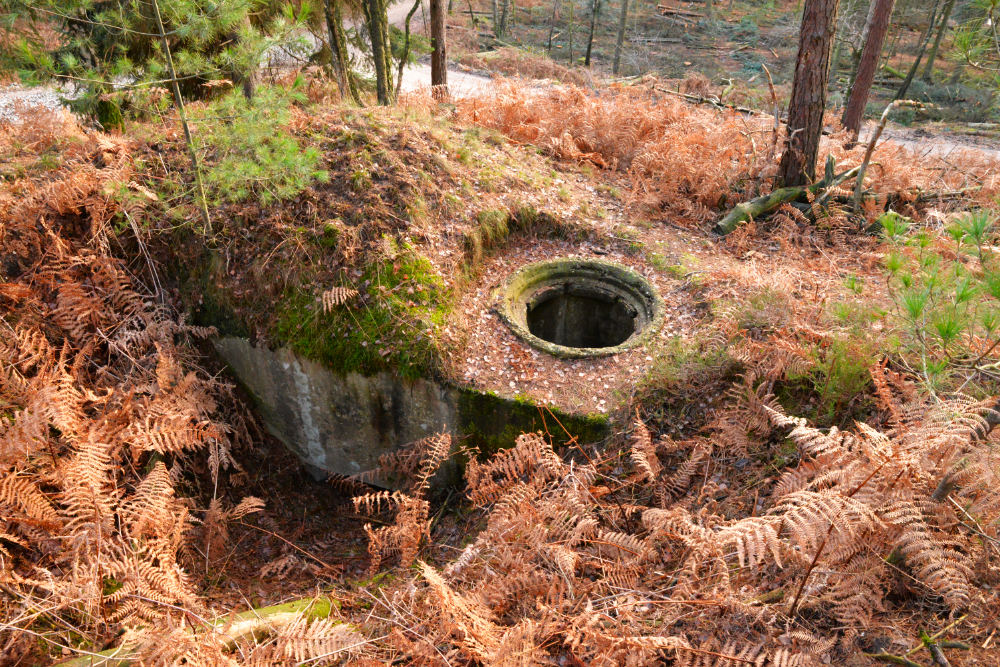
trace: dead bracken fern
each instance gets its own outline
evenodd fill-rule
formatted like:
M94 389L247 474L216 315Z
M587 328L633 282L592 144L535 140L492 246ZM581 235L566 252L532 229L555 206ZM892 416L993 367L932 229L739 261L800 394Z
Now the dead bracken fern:
M121 200L108 193L132 187L129 145L122 138L83 132L70 123L34 122L0 127L0 151L17 161L24 145L59 147L61 168L15 179L0 190L0 240L5 256L0 272L0 403L5 417L0 424L0 589L0 663L16 663L36 647L43 651L100 647L115 639L141 664L233 664L231 639L219 632L192 633L189 621L209 616L192 570L225 554L228 522L261 509L261 501L248 497L228 508L216 497L201 521L196 520L193 503L177 494L178 480L195 469L207 470L211 489L223 470L236 468L231 447L244 435L224 418L222 399L230 389L193 366L187 339L211 335L215 330L187 325L134 280L128 267L109 253L109 221L120 212ZM308 659L320 654L348 656L360 639L344 628L300 618L262 645L249 641L264 663Z
M517 80L501 80L490 95L463 97L458 104L461 119L501 131L515 141L533 144L559 159L591 163L600 168L622 172L632 184L626 203L643 211L693 226L706 223L740 202L754 198L775 175L775 155L766 149L775 130L769 115L744 116L734 111L688 104L665 92L652 79L649 85L619 85L592 91L569 85L540 90ZM865 202L864 214L869 224L875 221L890 202L893 210L918 219L929 206L926 191L968 191L960 205L990 207L1000 188L995 162L980 154L959 151L955 156L914 158L901 147L888 141L875 150L878 168L869 172L867 183L873 193ZM823 206L812 200L812 215L822 222L800 230L798 224L805 216L788 205L775 218L774 239L784 244L813 244L818 239L841 246L847 234L858 239L857 228L841 206ZM845 148L847 134L833 134L821 144L820 165L832 156L838 165L860 165L865 147ZM831 195L849 196L851 184L845 184ZM704 83L693 80L684 82L696 90L704 88Z
M958 399L934 406L913 404L899 408L900 423L884 433L861 423L850 431L814 429L805 420L787 416L767 393L748 388L737 391L745 402L730 418L759 441L789 437L801 460L761 496L761 510L756 516L728 517L713 512L711 501L698 501L688 462L709 460L699 452L727 452L731 439L655 443L647 425L636 419L625 458L634 466L633 483L617 493L599 492L598 478L611 479L611 467L621 462L583 463L559 456L539 434L522 435L514 447L485 462L471 460L466 471L467 497L483 511L483 527L459 554L437 567L421 562L421 575L405 584L383 611L438 648L484 664L540 664L567 655L585 665L654 664L665 655L678 665L815 665L835 663L852 650L852 639L891 604L884 592L903 585L927 602L954 613L968 609L980 592L1000 512L1000 495L994 487L998 472L982 404ZM990 536L985 540L969 529L966 510ZM401 505L402 494L384 491L379 497ZM683 451L691 451L679 466L666 463Z
M401 566L407 567L416 560L422 542L430 537L430 504L426 497L433 477L450 453L452 444L451 437L444 433L428 437L401 451L382 457L379 462L379 468L373 475L377 478L392 478L402 482L403 491L377 491L355 496L353 500L356 510L374 514L395 510L394 523L374 528L369 522L364 528L369 540L370 568L373 573L377 571L384 558L392 554L399 554Z

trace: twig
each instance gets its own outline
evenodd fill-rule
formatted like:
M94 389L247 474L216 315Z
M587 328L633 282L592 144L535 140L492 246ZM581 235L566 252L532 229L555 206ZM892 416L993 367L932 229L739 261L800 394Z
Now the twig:
M280 540L294 549L314 560L325 568L335 570L334 567L305 550L278 534L261 527L257 526L241 521L237 521L236 523L245 527L252 528L267 534Z
M951 629L963 621L968 617L968 614L964 614L950 623L942 629L933 635L927 638L933 641L938 639ZM925 646L922 636L922 642L908 650L904 655L910 655L916 652Z
M772 139L772 143L769 152L768 163L772 163L777 148L780 126L780 110L773 82L772 76L768 68L762 64L761 66L766 75L772 102L774 121Z
M169 74L172 81L173 92L180 120L194 170L197 189L199 194L200 210L205 228L205 235L211 235L211 221L208 209L199 160L190 131L183 101L175 70L169 45L162 21L158 0L152 0L155 18L164 50Z

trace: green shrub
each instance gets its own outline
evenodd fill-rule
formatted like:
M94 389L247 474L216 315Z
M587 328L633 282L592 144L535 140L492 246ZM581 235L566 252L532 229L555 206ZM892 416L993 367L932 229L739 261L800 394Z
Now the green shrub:
M881 219L885 237L892 247L885 260L889 288L895 305L894 314L903 333L904 351L915 357L917 370L932 387L947 387L951 378L970 379L987 371L986 365L995 356L1000 326L1000 256L995 249L995 217L989 211L974 211L958 217L944 231L912 230L906 218L890 212Z
M249 101L237 90L191 112L193 122L205 119L198 136L200 149L204 152L204 180L209 200L214 203L241 201L254 195L264 205L296 195L314 181L328 179L328 173L318 168L321 157L319 149L311 146L303 147L286 127L291 120L290 107L293 102L304 100L295 90L287 91L277 87L266 87L258 90L253 100ZM209 122L218 117L229 118L227 123Z

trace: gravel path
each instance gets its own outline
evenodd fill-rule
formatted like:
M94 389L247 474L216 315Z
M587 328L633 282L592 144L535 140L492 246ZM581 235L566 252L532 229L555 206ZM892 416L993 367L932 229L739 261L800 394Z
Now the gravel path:
M61 105L59 98L53 89L46 87L38 87L26 88L16 84L7 86L0 86L0 122L18 122L21 117L19 112L38 107L42 107L49 110L58 110Z

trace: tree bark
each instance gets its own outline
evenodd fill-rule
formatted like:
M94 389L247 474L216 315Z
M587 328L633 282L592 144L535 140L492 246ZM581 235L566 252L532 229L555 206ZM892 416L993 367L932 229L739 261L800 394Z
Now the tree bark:
M570 0L569 30L568 39L568 56L570 65L572 65L574 61L573 54L573 41L575 22L575 0Z
M397 78L395 90L395 96L398 100L400 94L405 67L409 58L410 46L410 32L411 21L418 8L422 7L422 0L416 0L404 19L404 36L403 51L397 66Z
M620 12L618 31L613 64L613 74L618 76L620 64L620 59L626 27L628 12L628 0L622 0L622 4Z
M829 63L836 23L839 0L806 0L803 12L798 53L791 97L789 105L787 128L788 135L780 164L776 186L798 186L815 180L815 170L826 100Z
M559 11L561 3L561 0L554 0L552 14L550 22L550 28L547 43L547 53L551 58L553 36L554 36L556 25L556 21L559 16Z
M936 25L937 11L940 5L940 0L935 0L933 5L927 30L921 41L919 49L915 59L902 85L895 95L894 100L900 100L904 98L916 74Z
M501 39L506 36L508 30L510 15L510 10L511 0L500 0L499 4L497 0L493 0L492 4L494 23L494 31L496 38Z
M864 112L881 55L896 0L874 0L865 31L866 35L857 69L842 118L842 124L851 133L851 144L857 141Z
M934 65L944 33L946 32L952 11L955 4L955 0L947 0L944 8L940 26L930 52L928 55L928 60L922 76L923 80L929 83L932 81Z
M351 75L349 63L349 55L344 32L341 5L337 0L324 0L324 8L330 44L331 58L337 84L342 98L350 97L354 103L360 106L360 96L356 84Z
M388 105L392 103L393 92L391 77L391 46L389 41L387 7L387 3L383 0L365 0L362 5L373 53L373 58L376 77L376 90L378 103L382 105Z
M592 47L595 34L596 25L601 5L599 0L593 0L592 4L591 23L584 64L586 67L590 67L591 63Z
M430 14L432 47L431 60L431 83L434 96L442 99L447 98L447 54L445 12L442 0L430 0Z

